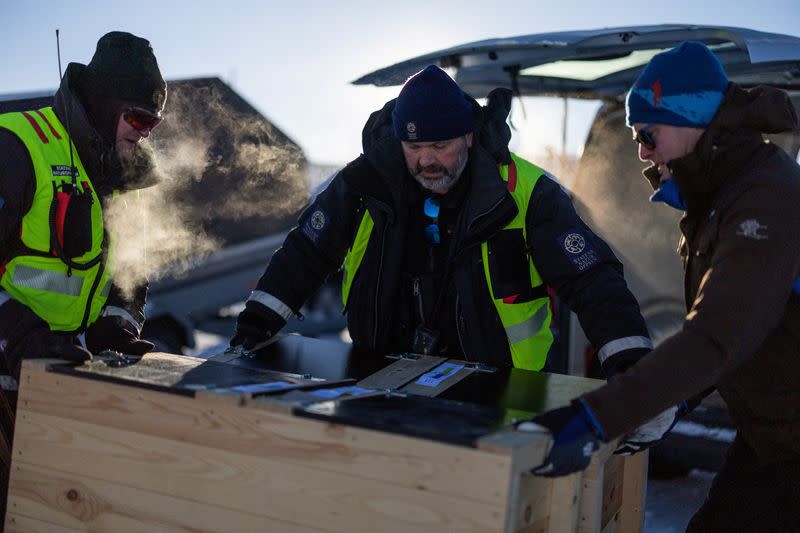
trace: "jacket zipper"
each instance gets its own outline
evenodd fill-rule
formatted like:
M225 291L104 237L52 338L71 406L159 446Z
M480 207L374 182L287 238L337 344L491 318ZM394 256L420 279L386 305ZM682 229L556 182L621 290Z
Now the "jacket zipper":
M84 331L88 325L88 321L91 310L93 299L103 275L105 268L105 261L101 261L91 289L88 295L88 299L80 329Z
M460 301L460 297L458 293L456 295L456 328L459 341L465 361L470 361L465 346L462 335L463 317L461 311Z
M423 325L428 324L425 317L423 301L421 292L419 278L415 277L413 280L413 294L416 298L420 318Z
M379 322L379 301L381 277L383 261L385 249L386 227L383 228L379 267L377 275L375 302L375 308L374 321L375 319L372 347L377 346L378 328Z

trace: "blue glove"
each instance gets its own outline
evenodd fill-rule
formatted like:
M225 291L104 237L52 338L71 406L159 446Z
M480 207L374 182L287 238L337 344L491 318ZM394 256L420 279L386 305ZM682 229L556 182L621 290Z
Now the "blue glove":
M642 451L653 446L662 441L675 425L680 418L688 411L688 405L686 401L678 406L671 407L643 424L626 436L614 452L615 454L624 455L631 455Z
M548 477L556 477L565 475L585 469L590 462L591 454L599 448L600 442L607 442L605 433L586 403L580 398L572 401L569 406L551 410L532 419L533 423L546 428L550 431L553 439L549 453L543 464L532 470L533 474ZM523 423L518 426L518 430L534 429Z

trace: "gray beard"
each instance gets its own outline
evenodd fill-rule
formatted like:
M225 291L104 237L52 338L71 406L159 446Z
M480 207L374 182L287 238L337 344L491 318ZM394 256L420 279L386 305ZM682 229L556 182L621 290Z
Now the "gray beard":
M449 190L457 183L466 167L468 158L467 156L468 152L464 149L463 156L458 162L455 173L447 173L435 178L428 178L420 174L414 174L413 177L422 187L433 192L441 194Z
M449 174L444 174L443 176L435 178L428 178L421 175L415 175L414 178L422 187L433 192L442 193L450 189L458 180L459 176L455 177Z

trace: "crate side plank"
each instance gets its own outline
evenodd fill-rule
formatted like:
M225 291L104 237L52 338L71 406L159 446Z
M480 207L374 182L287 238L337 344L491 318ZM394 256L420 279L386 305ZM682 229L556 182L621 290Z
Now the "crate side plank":
M8 533L38 533L42 532L55 533L78 533L85 530L70 528L47 522L34 518L12 513L7 513L5 520L5 531Z
M231 511L204 502L200 503L86 477L75 479L52 469L17 461L13 469L9 494L9 508L15 513L73 529L99 531L132 532L239 531L279 530L284 531L309 531L309 528L245 513Z
M571 532L576 531L579 524L579 517L581 494L582 471L551 479L551 493L547 532Z
M602 501L602 492L604 485L604 465L600 453L596 453L592 455L590 465L582 472L581 481L581 487L580 516L578 533L598 533L601 531Z
M21 409L187 442L253 456L269 455L284 461L371 479L382 480L412 488L422 485L430 489L492 504L505 503L507 485L503 472L509 471L511 458L478 450L451 446L427 440L393 435L365 429L328 424L264 410L238 407L222 402L219 406L185 397L42 372L32 371L23 376L19 405ZM391 448L387 451L387 440L391 440Z
M547 533L553 491L551 479L526 473L519 475L519 488L516 500L514 519L512 531L529 533L538 532Z
M385 531L404 531L409 528L434 530L444 528L483 529L502 524L502 508L447 495L328 472L274 460L242 455L86 423L22 411L21 415L16 458L24 462L70 474L77 479L88 477L195 501L207 501L224 508L322 528L368 530L371 524L380 523Z
M612 455L606 462L604 466L601 511L601 518L600 527L604 531L610 522L618 520L623 500L622 501L624 483L623 476L625 463L628 458L618 455Z
M634 455L625 457L623 465L623 476L622 499L619 517L619 525L618 532L623 533L637 533L643 531L644 525L644 511L646 499L646 494L648 467L647 469L649 450Z

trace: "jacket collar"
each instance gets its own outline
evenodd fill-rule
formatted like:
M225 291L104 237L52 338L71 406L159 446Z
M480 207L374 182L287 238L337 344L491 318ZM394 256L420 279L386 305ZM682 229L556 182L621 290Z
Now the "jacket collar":
M482 108L476 101L472 100L476 128L473 133L475 141L469 152L468 169L470 176L468 193L464 204L465 216L461 217L464 226L459 228L466 240L472 241L505 225L517 212L516 203L507 191L507 185L499 174L498 165L507 163L511 160L507 145L511 135L505 120L510 110L511 92L501 88L490 93L486 107ZM363 157L374 169L380 180L365 178L355 180L350 184L360 193L375 198L388 206L401 205L405 197L407 188L414 185L408 173L400 141L395 138L391 126L391 114L396 100L388 101L382 108L371 115L362 132Z
M762 133L778 133L796 128L797 118L788 94L781 90L768 87L757 87L748 91L731 82L719 110L691 153L669 163L673 178L688 206L687 215L702 214L709 210L714 199L721 190L729 185L750 166L757 162L758 154L763 145ZM648 167L643 173L654 188L658 188L658 174L655 167Z

